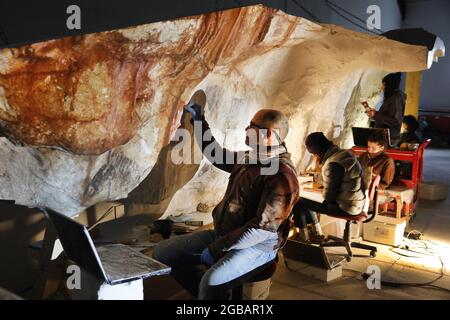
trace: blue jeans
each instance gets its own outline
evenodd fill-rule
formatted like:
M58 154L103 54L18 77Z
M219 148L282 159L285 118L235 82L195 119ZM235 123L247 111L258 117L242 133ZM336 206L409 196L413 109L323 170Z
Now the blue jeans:
M202 300L207 299L226 299L229 291L234 286L239 285L235 280L270 261L276 258L277 250L271 250L267 251L252 247L236 250L232 250L228 252L205 272L199 260L199 256L203 250L210 244L216 240L217 236L213 230L207 230L185 235L175 237L162 241L155 246L153 250L153 257L171 267L172 269L171 275L190 293L195 297Z

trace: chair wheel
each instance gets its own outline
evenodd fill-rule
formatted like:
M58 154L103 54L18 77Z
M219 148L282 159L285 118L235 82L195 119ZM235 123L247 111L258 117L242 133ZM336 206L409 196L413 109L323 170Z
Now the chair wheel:
M370 250L370 255L372 258L376 257L376 251L372 250L371 252Z
M351 256L347 256L346 259L347 262L349 262L353 259L352 258Z

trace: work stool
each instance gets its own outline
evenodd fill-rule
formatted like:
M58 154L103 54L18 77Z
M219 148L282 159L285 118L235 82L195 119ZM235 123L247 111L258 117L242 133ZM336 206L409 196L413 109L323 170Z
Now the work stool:
M405 216L408 220L412 217L414 209L414 200L415 194L413 189L402 186L392 186L387 189L379 191L379 200L381 212L380 213L384 215L392 215L399 219Z
M239 284L232 289L231 296L231 300L243 300L244 294L244 285L247 284L269 280L274 274L277 268L278 256L275 259L257 268L242 276L237 280Z

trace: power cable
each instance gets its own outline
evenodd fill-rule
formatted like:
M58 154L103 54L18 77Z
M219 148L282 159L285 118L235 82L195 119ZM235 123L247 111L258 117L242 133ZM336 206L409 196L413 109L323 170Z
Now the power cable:
M320 21L313 13L308 10L296 0L292 0L293 3L295 4L310 16L315 22L320 23Z
M366 23L366 21L362 19L345 9L334 3L329 0L326 0L326 3L340 9L341 10L352 17L358 20L364 24Z
M88 231L91 231L93 229L102 221L109 215L114 212L115 214L115 219L117 218L116 215L116 208L122 206L120 205L113 205L90 227L89 226Z
M443 260L441 255L437 256L439 257L441 264L441 270L440 275L436 278L430 281L422 283L408 283L385 281L381 281L381 285L392 287L430 287L441 290L445 291L450 292L450 289L434 285L434 283L444 277L446 268ZM428 252L428 254L414 250L411 250L409 246L405 246L402 250L408 251L428 256L432 256L436 257L438 253L436 252L430 252L430 248L425 240L417 239L426 247L413 247L413 249L419 248L424 249ZM390 267L385 274L390 271L395 264L403 257L416 258L422 258L419 256L413 256L404 254L391 250L393 252L400 256ZM410 242L409 236L412 234L420 234L421 239L425 239L420 231L414 230L409 232L406 238ZM366 281L371 275L363 272L362 277ZM426 240L436 246L441 246L428 240Z
M334 12L342 18L350 23L355 26L365 31L368 31L374 34L379 35L379 33L373 31L364 26L362 26L344 15L340 12L339 12L337 8L338 8L344 12L349 12L335 4L330 2L327 0L326 3L327 6ZM362 23L365 23L366 22L359 18L357 19L364 22ZM354 15L350 13L350 15L354 16Z
M357 17L356 16L346 10L335 4L326 0L326 4L330 9L341 17L345 20L357 27L365 31L367 31L377 35L380 35L380 33L375 32L355 22L344 15L337 10L336 8L338 8L344 12L355 17ZM365 23L366 22L359 18L358 17L359 20L364 22ZM381 31L383 30L376 29L376 30Z
M441 265L442 263L441 274L437 278L425 283L404 283L400 282L382 281L380 283L385 286L394 287L405 287L403 286L412 287L425 287L429 286L446 291L450 292L450 289L434 285L434 283L444 277L444 273L445 265L440 256ZM363 273L362 276L364 280L366 280L372 275L366 274L368 273Z

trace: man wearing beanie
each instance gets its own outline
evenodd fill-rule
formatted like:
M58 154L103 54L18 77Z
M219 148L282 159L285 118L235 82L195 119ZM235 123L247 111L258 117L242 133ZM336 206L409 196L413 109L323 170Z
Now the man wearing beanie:
M300 229L300 239L307 242L319 243L323 241L322 231L319 224L316 213L339 215L357 215L362 211L365 200L362 179L362 171L361 166L355 156L346 150L340 148L327 139L322 132L314 132L307 136L305 144L308 150L316 159L322 167L323 191L322 195L324 200L322 203L302 198L297 202L293 209L295 225ZM310 238L307 227L308 223L313 225L314 235Z

